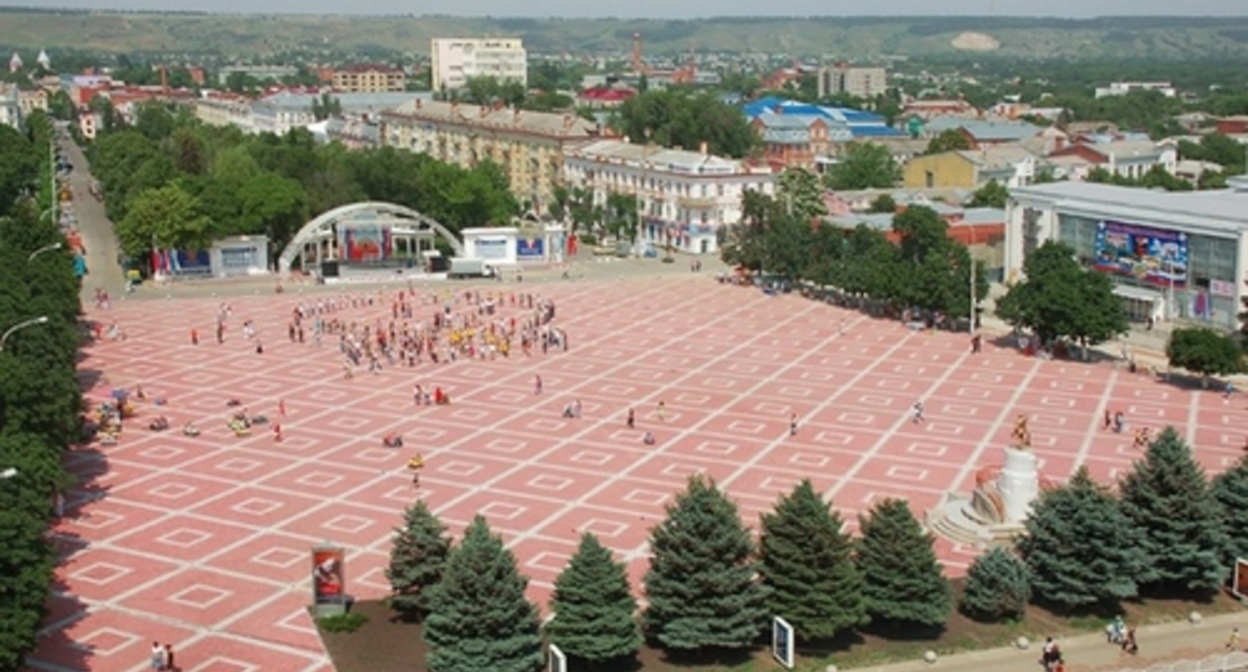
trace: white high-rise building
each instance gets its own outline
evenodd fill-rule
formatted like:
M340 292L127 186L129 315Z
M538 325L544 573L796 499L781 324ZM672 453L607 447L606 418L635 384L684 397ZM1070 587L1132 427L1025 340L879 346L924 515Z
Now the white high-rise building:
M527 86L527 54L520 38L433 38L431 46L431 88L436 92L445 92L463 87L469 79L476 77L492 77L501 82L516 81Z

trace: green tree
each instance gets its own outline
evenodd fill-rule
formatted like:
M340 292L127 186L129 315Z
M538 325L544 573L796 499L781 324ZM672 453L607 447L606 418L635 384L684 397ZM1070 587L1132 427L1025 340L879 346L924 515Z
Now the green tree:
M1228 575L1228 567L1222 560L1222 553L1228 544L1222 522L1222 512L1210 489L1204 470L1195 459L1190 448L1172 427L1167 427L1148 447L1144 459L1136 461L1132 470L1122 478L1119 487L1122 510L1135 526L1135 537L1145 561L1144 570L1139 578L1142 587L1163 594L1210 594L1219 589Z
M1228 567L1234 567L1239 558L1248 558L1248 536L1241 532L1248 528L1248 455L1239 459L1231 468L1213 478L1211 486L1211 491L1220 508L1223 531L1226 545L1221 556L1223 564Z
M789 214L809 223L814 218L829 214L823 199L823 187L817 174L800 167L790 167L780 174L777 186L777 200L783 204Z
M990 622L1021 619L1032 595L1027 568L1015 554L1001 547L996 547L978 556L969 568L960 605L962 611L971 617Z
M928 145L924 153L930 155L954 151L964 151L971 150L973 147L967 135L959 129L948 129L938 134L930 140Z
M933 547L934 538L924 530L904 500L888 498L876 503L866 516L860 516L861 537L857 549L857 562L865 583L863 594L867 613L873 623L889 626L914 626L933 629L942 628L953 610L952 587L944 577Z
M250 179L236 195L240 208L240 217L237 223L239 229L238 233L267 235L276 248L282 248L307 219L306 196L302 187L297 181L266 171Z
M878 188L882 189L895 187L900 178L900 169L887 147L875 143L867 142L850 144L839 161L831 167L825 177L826 184L829 188L840 191L848 191Z
M935 210L926 206L912 206L893 217L893 230L899 237L899 256L904 283L898 286L899 291L895 296L909 306L953 316L971 316L970 296L972 264L968 248L949 237L948 225ZM990 289L984 268L976 267L974 280L976 297L985 297Z
M156 189L150 189L141 193L131 201L126 217L117 226L117 234L124 252L134 258L156 249L162 250L185 249L204 249L208 242L209 223L200 211L198 201L178 185L170 185Z
M1047 344L1060 337L1071 338L1085 346L1101 343L1127 331L1128 327L1121 300L1113 292L1113 283L1106 275L1082 268L1076 260L1073 247L1048 240L1025 259L1023 267L1025 280L1012 286L996 305L997 315L1013 326L1029 329Z
M555 581L551 604L555 617L546 625L546 632L551 642L568 655L593 664L599 664L636 655L643 641L640 628L635 618L637 603L631 592L625 564L614 561L610 550L604 547L593 534L584 533L577 551Z
M742 525L736 507L714 484L700 476L693 476L686 487L667 508L666 520L651 530L650 545L652 556L644 581L649 604L644 617L647 633L669 649L691 651L710 647L736 649L750 647L765 625L767 591L755 578L754 544L747 529Z
M1244 352L1234 337L1203 327L1177 328L1172 331L1166 350L1170 366L1185 369L1205 377L1237 373L1242 370Z
M504 547L501 537L492 533L484 517L477 515L467 529L461 543L452 550L445 564L441 581L430 591L428 603L429 612L424 621L423 635L430 649L426 659L429 672L460 672L467 670L486 672L535 672L544 663L536 607L524 596L528 580L518 573L514 555Z
M693 95L677 90L651 90L642 92L625 102L617 111L613 124L621 134L637 143L652 141L660 145L696 151L705 143L710 154L739 158L747 156L759 143L759 138L739 109L724 102L709 92Z
M1137 578L1143 570L1144 559L1133 537L1136 533L1113 494L1106 488L1094 482L1085 465L1081 466L1066 485L1042 492L1025 523L1026 533L1019 541L1019 551L1029 571L1033 595L1044 602L1069 608L1096 606L1116 607L1121 600L1132 598L1138 594Z
M971 198L967 205L971 207L983 207L1004 209L1009 199L1009 190L995 179L991 179L973 193Z
M0 125L0 217L9 213L19 196L32 190L39 175L40 158L38 152L27 137L9 126Z
M423 500L417 500L415 504L405 510L404 527L396 529L386 575L393 592L390 602L393 608L408 620L419 620L429 612L429 595L433 586L439 583L453 542L446 532L447 528L435 514L430 511Z
M783 617L794 627L797 637L802 640L831 638L866 621L862 577L853 560L853 541L842 530L844 524L841 518L815 491L810 481L805 479L789 494L780 498L772 512L761 515L759 571L764 585L772 589L766 604L770 613Z
M871 202L868 212L875 214L892 214L897 212L897 204L894 198L888 194L881 194Z

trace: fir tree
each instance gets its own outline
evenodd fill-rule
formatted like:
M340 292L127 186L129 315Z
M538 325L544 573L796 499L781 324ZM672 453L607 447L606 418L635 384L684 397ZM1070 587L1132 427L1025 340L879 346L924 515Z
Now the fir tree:
M1248 455L1238 461L1234 466L1213 479L1211 490L1221 509L1224 535L1226 543L1222 555L1222 562L1228 567L1234 567L1237 560L1241 558L1248 558L1248 537L1241 532L1248 529Z
M1207 594L1219 590L1229 572L1221 557L1227 545L1221 510L1213 496L1203 469L1195 460L1189 447L1172 427L1167 427L1148 447L1144 459L1136 461L1133 470L1122 478L1119 489L1122 510L1135 526L1134 538L1140 548L1144 562L1139 579L1142 586L1173 594L1195 592Z
M404 527L396 529L386 575L392 588L391 606L406 619L419 621L428 611L428 589L439 582L452 542L446 531L446 527L427 507L424 501L419 500L405 511Z
M430 592L423 633L430 650L427 656L427 667L432 672L536 672L544 662L536 608L525 596L526 578L518 574L514 555L504 547L502 539L492 533L485 519L478 514L466 530L462 542L451 551L444 568L442 580Z
M635 655L643 641L635 615L637 603L631 591L625 565L614 561L610 550L601 545L594 535L587 533L582 536L578 550L556 580L550 606L556 617L546 625L546 632L551 642L568 655L592 663L598 663Z
M751 646L766 624L767 614L764 603L768 591L755 580L754 544L748 531L742 524L736 507L713 483L694 475L686 488L667 509L667 519L651 531L651 566L645 577L646 593L649 603L644 620L648 633L669 649L690 651L707 647L742 648Z
M781 498L772 512L761 516L760 571L764 584L772 589L767 604L770 613L787 619L800 639L830 638L842 631L862 624L865 619L862 578L853 560L853 542L842 530L843 520L815 491L809 480L802 480L790 494Z
M892 625L914 625L931 628L943 627L952 611L953 605L951 586L944 577L933 547L933 537L925 532L905 501L898 499L886 499L875 505L866 517L860 517L861 538L858 545L857 561L865 583L864 592L867 613L872 620Z
M1030 573L1033 597L1048 603L1071 607L1098 605L1115 606L1120 600L1137 596L1138 590L1136 578L1142 569L1142 556L1132 538L1134 532L1111 492L1093 481L1086 467L1081 467L1066 485L1042 493L1025 523L1026 531L1019 544L1020 553Z
M976 558L969 569L961 601L962 611L971 617L987 621L996 621L1021 618L1030 599L1031 592L1027 568L1014 553L1000 547L996 547Z

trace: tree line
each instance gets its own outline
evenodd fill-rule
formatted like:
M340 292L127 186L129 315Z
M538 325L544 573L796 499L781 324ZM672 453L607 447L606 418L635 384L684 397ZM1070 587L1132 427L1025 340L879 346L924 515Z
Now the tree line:
M507 224L521 209L500 166L485 160L470 169L390 147L352 151L337 143L320 144L310 132L298 128L281 137L270 133L247 136L235 128L205 126L184 110L174 110L155 102L139 106L130 125L120 121L113 129L104 131L88 149L93 173L101 184L108 216L116 222L119 239L125 254L141 259L155 245L165 249L203 249L215 239L233 235L267 235L276 250L285 245L304 223L316 215L342 205L362 201L383 201L411 207L457 232L466 227Z
M1030 603L1064 614L1115 614L1124 600L1145 596L1208 596L1225 586L1236 558L1248 553L1248 541L1233 533L1248 522L1248 457L1211 482L1173 427L1165 429L1112 491L1081 467L1067 483L1045 490L1034 504L1016 551L1002 546L986 550L972 563L958 601L933 549L933 541L903 499L884 499L858 518L858 535L847 534L842 516L804 479L760 517L757 543L741 519L735 503L711 481L695 475L666 508L666 518L650 531L651 560L643 581L647 606L642 610L630 589L626 568L589 532L556 580L547 624L539 626L536 607L523 594L528 581L517 572L515 558L479 515L456 545L445 526L421 501L408 509L396 535L387 574L393 589L391 604L406 619L423 622L430 671L528 672L541 667L543 638L587 669L633 658L645 641L676 654L756 647L774 615L791 623L800 645L827 643L853 632L939 634L956 608L971 618L991 623L1021 618Z
M791 283L804 281L839 290L846 301L883 306L888 313L912 308L933 316L938 313L951 318L970 317L972 276L977 297L985 297L990 287L983 264L972 266L968 248L949 237L949 225L932 207L912 206L895 215L890 229L884 230L862 224L850 230L816 220L827 213L820 198L821 188L817 179L807 171L791 169L781 176L781 185L775 197L748 191L744 199L742 224L724 228L720 243L722 259L730 264L777 277Z
M56 511L56 497L72 484L61 463L62 452L81 438L81 393L76 374L76 355L83 333L79 325L79 284L74 275L67 241L54 222L40 214L49 212L53 197L48 154L54 131L48 118L38 111L28 116L26 133L0 126L0 334L28 321L46 317L46 321L12 332L0 344L0 471L14 469L0 483L0 597L0 670L20 670L26 654L34 649L52 584L57 553L48 531Z

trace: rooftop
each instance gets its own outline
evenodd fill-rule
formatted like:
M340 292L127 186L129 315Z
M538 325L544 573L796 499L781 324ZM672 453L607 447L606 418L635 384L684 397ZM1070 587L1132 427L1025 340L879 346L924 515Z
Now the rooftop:
M1056 205L1100 211L1109 209L1130 211L1145 219L1180 219L1199 222L1207 227L1221 229L1248 230L1248 190L1229 189L1212 191L1172 192L1075 181L1018 187L1011 191L1014 198L1029 198L1052 202Z
M1036 157L1024 147L1005 145L977 150L968 150L960 151L956 153L981 168L1002 167L1011 167Z
M621 140L600 140L579 147L569 153L567 157L634 166L646 166L649 171L677 173L693 175L728 175L770 173L769 169L758 169L740 161L692 151L640 145Z
M406 104L410 104L415 100L429 100L433 94L427 92L345 92L331 94L332 98L336 99L344 110L379 110L397 107ZM290 110L305 111L311 108L313 102L321 99L321 93L281 91L255 101L258 107L268 107L278 110Z
M783 99L776 97L765 97L742 106L743 113L752 120L766 114L782 116L813 116L823 118L830 126L837 125L847 126L855 137L887 137L904 135L902 132L889 126L883 117L874 113L848 108L823 106Z
M385 117L418 121L508 130L567 139L588 139L600 136L599 125L575 115L517 110L499 107L488 107L447 102L416 99L382 112Z
M1016 121L989 121L952 117L938 117L928 122L925 127L926 132L933 134L938 134L944 131L961 129L977 140L998 141L1018 141L1040 134L1043 128L1026 122Z

